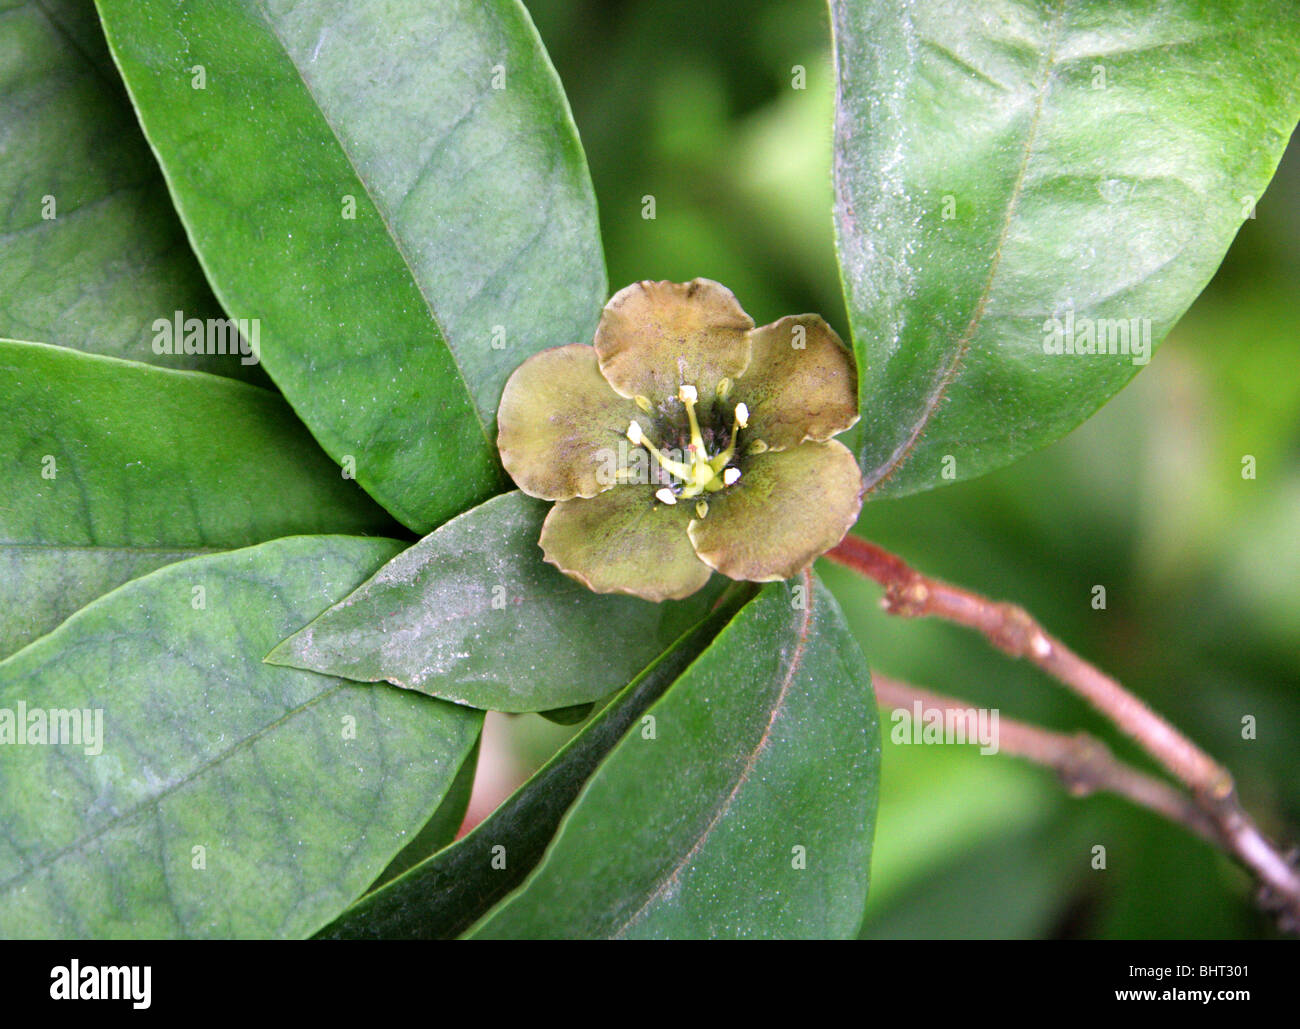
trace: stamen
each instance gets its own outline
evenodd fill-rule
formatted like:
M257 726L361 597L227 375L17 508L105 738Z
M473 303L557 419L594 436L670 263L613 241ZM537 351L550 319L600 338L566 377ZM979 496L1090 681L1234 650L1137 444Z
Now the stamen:
M665 471L679 479L688 480L691 476L691 467L680 462L674 461L662 453L645 434L638 422L632 421L629 426L626 435L629 441L635 445L642 446L658 461Z
M694 386L684 384L679 389L678 398L686 408L691 429L690 447L694 453L695 459L707 461L707 454L694 406L698 399L698 392Z
M699 399L698 389L694 385L681 383L676 397L684 405L689 423L690 433L686 461L674 460L658 449L637 420L630 423L625 435L632 444L644 447L658 462L664 473L671 477L672 485L656 490L655 497L663 504L674 505L680 500L695 500L695 513L703 520L710 507L705 494L718 492L738 481L741 476L740 470L729 465L736 451L740 431L748 426L749 412L747 404L739 403L734 408L734 419L726 450L711 457L706 446L696 409ZM718 398L725 398L732 388L731 379L723 379L716 384ZM635 401L642 410L653 414L653 406L647 398L637 394ZM759 440L749 450L756 453L768 449ZM717 426L711 426L711 432L726 431Z

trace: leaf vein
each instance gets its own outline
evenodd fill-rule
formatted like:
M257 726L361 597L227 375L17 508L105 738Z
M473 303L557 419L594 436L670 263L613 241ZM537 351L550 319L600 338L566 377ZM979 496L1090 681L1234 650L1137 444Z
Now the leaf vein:
M622 938L630 927L640 920L651 905L675 885L685 867L700 851L731 807L743 786L748 782L758 760L770 741L773 727L784 708L791 684L802 663L810 632L814 608L814 590L810 570L804 570L803 577L806 603L798 629L796 644L768 721L729 793L690 849L678 860L671 871L650 892L640 907L613 933L613 938Z
M477 400L462 365L438 316L432 299L416 273L414 262L391 222L390 216L361 174L353 157L333 123L325 114L325 110L266 9L264 3L257 3L257 10L267 30L277 42L321 116L353 173L359 186L374 207L380 221L407 269L411 279L426 307L431 321L438 332L465 390L467 400L489 449L495 454L495 442L479 409Z
M992 255L986 280L967 324L956 344L948 361L941 369L937 379L907 437L894 451L883 465L879 466L864 482L864 495L869 494L883 484L899 470L911 455L955 379L986 311L1018 204L1023 192L1026 174L1055 66L1067 0L1060 1L1053 21L1041 79L1036 90L1035 101L1016 178L1009 196L997 242Z

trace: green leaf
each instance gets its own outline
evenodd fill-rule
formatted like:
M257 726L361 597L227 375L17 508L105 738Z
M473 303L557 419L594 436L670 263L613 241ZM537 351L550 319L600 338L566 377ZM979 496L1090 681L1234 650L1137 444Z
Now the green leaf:
M296 937L313 932L357 897L402 847L403 836L427 821L475 743L482 719L478 713L400 691L372 688L261 663L255 657L289 629L352 587L399 547L394 541L337 537L300 537L178 563L127 584L85 608L49 635L0 664L0 712L91 710L103 721L94 745L0 745L0 935L7 937Z
M771 584L750 603L619 744L592 776L541 861L521 887L472 929L469 935L489 938L618 937L690 938L741 937L853 937L857 932L865 907L879 767L878 724L867 667L831 594L807 573L800 584Z
M992 15L981 5L831 0L838 92L835 151L836 215L841 273L859 362L862 421L853 436L870 492L901 495L981 474L1059 438L1088 417L1136 373L1159 342L1207 283L1278 164L1300 112L1300 92L1294 70L1300 53L1300 20L1288 2L1252 0L1233 5L1230 17L1214 4L1145 5L1042 0ZM1106 353L1047 353L1058 342L1052 318L1084 351L1100 331Z
M396 517L421 533L494 493L501 483L492 428L503 381L525 356L544 347L590 340L606 294L594 199L583 155L559 84L529 19L517 0L441 2L342 0L312 4L146 0L129 4L100 4L108 40L210 281L232 317L260 319L263 364L331 457L354 457L358 481Z
M246 379L262 374L233 355L157 355L152 348L154 320L183 310L185 317L221 317L221 312L190 249L108 53L91 0L47 0L41 3L8 4L0 23L0 80L5 114L0 153L0 291L0 336L30 339L177 368L196 368Z
M0 466L9 472L0 503L0 657L47 632L87 602L130 579L181 558L216 549L239 547L285 535L330 532L365 534L391 530L393 522L324 456L280 397L264 389L197 372L172 371L46 345L0 340L0 406L8 422L0 437Z
M390 881L421 862L452 842L465 819L472 793L477 767L480 745L477 739L439 806L427 823L393 859L371 886L371 891Z
M622 687L709 609L726 582L721 578L683 602L656 604L628 596L593 593L543 561L537 542L548 506L517 491L495 498L452 520L398 556L366 584L276 648L266 660L361 681L383 681L477 708L519 713L570 707L596 700Z
M587 719L594 708L594 701L560 708L555 708L536 712L542 717L556 724L565 726L578 724Z
M713 610L622 691L533 776L468 835L348 909L319 935L325 938L454 938L520 883L541 857L561 820L591 774L632 725L704 649L715 634L753 594L755 588L746 585L725 596Z

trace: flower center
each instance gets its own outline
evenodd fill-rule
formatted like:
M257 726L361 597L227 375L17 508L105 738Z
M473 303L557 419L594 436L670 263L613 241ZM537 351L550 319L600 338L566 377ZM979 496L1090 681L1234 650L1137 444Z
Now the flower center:
M733 464L740 432L748 427L749 412L745 403L737 403L732 410L733 417L730 426L711 426L708 435L711 440L726 439L726 446L712 453L707 445L696 408L699 403L698 391L694 385L681 385L677 395L686 413L689 435L685 447L675 456L664 452L645 432L638 421L631 422L626 434L631 444L645 448L669 477L669 484L655 492L660 503L674 505L680 500L696 500L696 514L703 519L708 513L707 496L734 485L741 477L741 470ZM725 379L717 386L717 399L723 402L730 390L730 381ZM637 404L648 412L653 410L647 398L637 397Z

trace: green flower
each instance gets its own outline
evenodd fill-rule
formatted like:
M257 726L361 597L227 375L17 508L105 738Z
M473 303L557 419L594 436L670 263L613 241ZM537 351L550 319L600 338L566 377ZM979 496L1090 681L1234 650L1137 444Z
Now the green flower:
M856 519L861 505L861 476L852 453L832 437L857 422L857 382L852 356L832 329L816 314L787 317L757 329L729 290L705 278L688 283L639 282L617 293L604 308L592 345L572 344L543 351L527 359L507 381L499 411L499 448L505 468L524 493L557 502L546 518L540 540L546 560L596 592L624 592L655 601L685 597L703 587L713 570L739 580L770 581L792 577L841 540Z

